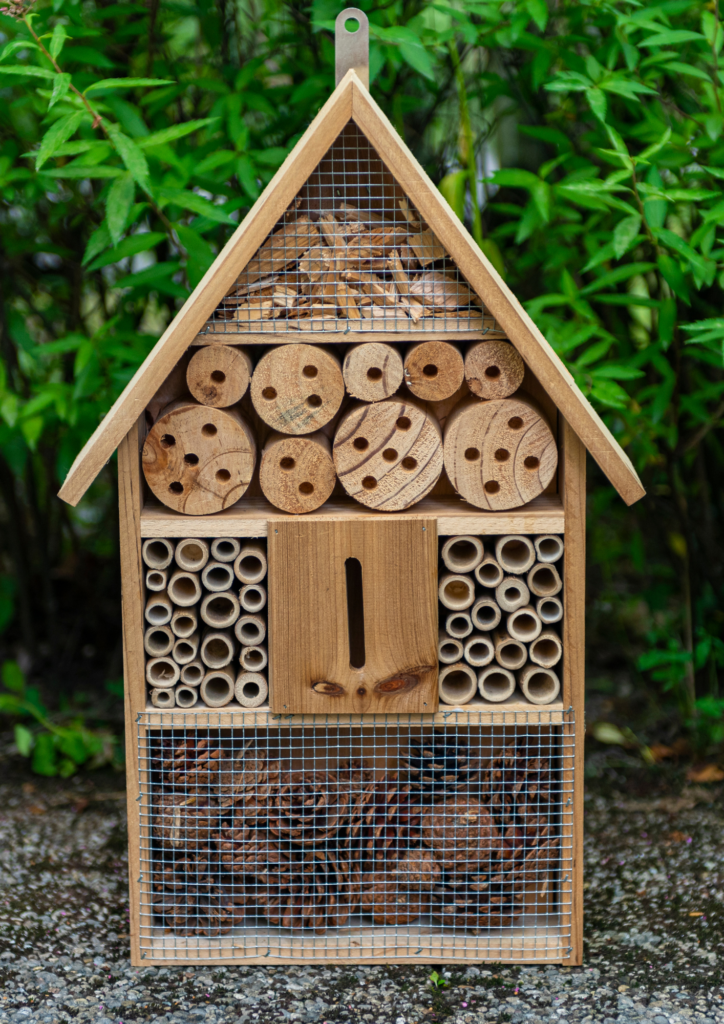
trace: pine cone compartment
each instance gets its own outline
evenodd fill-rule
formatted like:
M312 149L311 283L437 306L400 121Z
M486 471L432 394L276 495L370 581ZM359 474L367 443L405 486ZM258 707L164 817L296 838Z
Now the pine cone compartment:
M349 791L339 785L336 774L322 771L299 772L293 771L282 776L279 793L269 814L271 831L275 835L301 845L309 845L327 841L334 838L348 815L350 799Z
M365 811L363 834L365 851L373 858L402 853L418 842L420 835L421 806L418 801L419 794L410 792L412 788L409 782L399 782L397 774L392 774L371 788Z
M401 925L408 924L429 911L431 906L431 894L427 891L408 889L400 885L400 881L385 870L366 873L362 879L361 908L363 913L371 916L376 924L385 925Z
M219 811L214 802L200 796L175 793L160 796L157 803L157 810L152 822L152 833L164 848L179 851L194 851L208 846L219 826Z
M436 859L444 871L451 874L462 874L478 870L481 865L487 866L500 850L502 842L494 821L485 805L472 797L457 797L433 803L424 813L422 819L422 837L424 844L431 848Z
M411 788L425 794L440 795L457 792L469 786L478 776L477 765L472 762L468 746L458 742L456 737L442 732L437 732L410 744L410 749L400 754L400 763L402 767L401 778L408 774Z

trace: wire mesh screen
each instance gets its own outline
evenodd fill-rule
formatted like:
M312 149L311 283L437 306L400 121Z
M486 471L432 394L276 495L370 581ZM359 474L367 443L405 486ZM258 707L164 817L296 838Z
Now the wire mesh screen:
M483 314L483 304L357 126L350 121L213 314L203 333L288 332L421 331L500 330L492 318Z
M516 715L514 726L433 726L383 715L372 725L349 725L329 718L324 726L307 727L250 712L245 728L214 727L214 714L187 716L164 712L169 729L150 729L139 718L141 955L152 960L337 959L363 960L405 957L536 961L562 959L570 952L574 729L570 712L553 725L539 711Z

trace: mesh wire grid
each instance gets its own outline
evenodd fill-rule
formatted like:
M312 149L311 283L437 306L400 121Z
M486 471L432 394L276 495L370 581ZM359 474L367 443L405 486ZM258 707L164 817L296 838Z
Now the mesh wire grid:
M202 334L279 333L295 332L434 331L500 331L494 319L484 313L483 304L356 125L349 122L212 315Z
M574 722L572 711L552 717L535 711L508 715L503 726L453 725L435 728L417 717L379 716L358 726L331 716L312 728L290 719L246 712L243 727L228 728L217 714L163 713L164 729L149 726L149 715L138 716L140 847L140 957L155 961L279 959L306 961L316 958L357 961L387 958L532 961L564 959L571 947Z

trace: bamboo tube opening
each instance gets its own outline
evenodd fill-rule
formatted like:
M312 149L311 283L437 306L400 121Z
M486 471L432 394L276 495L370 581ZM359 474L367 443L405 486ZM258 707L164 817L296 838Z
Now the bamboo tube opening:
M540 562L551 563L558 561L562 557L564 549L564 542L562 537L558 535L544 535L536 538L534 543L537 556Z
M201 577L203 585L208 591L215 592L223 592L229 590L234 582L234 575L232 567L228 563L209 562L202 572Z
M152 594L147 601L145 611L145 618L152 626L160 626L168 624L171 620L173 612L173 606L166 591L162 593Z
M438 644L438 660L446 665L455 663L463 659L463 646L459 639L450 636L440 630Z
M211 548L211 557L218 562L226 563L234 561L238 555L240 550L240 542L233 538L219 538L212 541Z
M198 577L193 573L182 571L174 574L169 582L168 593L175 605L182 607L188 607L197 603L201 599L202 591Z
M484 669L478 676L478 689L481 695L485 700L496 703L507 700L513 695L515 688L515 677L512 672L502 667L495 666Z
M146 667L146 678L151 687L166 688L173 686L179 680L179 667L170 657L163 657L153 658L148 661Z
M180 680L184 685L194 687L199 686L202 681L205 674L205 668L200 660L196 659L194 661L183 666L180 673Z
M176 697L173 689L161 689L155 688L151 690L151 702L156 708L171 709L176 706Z
M268 694L268 685L264 676L256 672L241 672L237 678L234 689L238 702L244 707L251 708L258 707L266 701Z
M530 539L525 536L513 535L500 538L496 544L496 558L498 562L505 571L516 574L526 573L533 565L535 561L535 549Z
M475 569L475 576L478 582L483 586L489 588L495 588L500 584L504 577L503 570L495 559L491 556L487 556L483 560Z
M174 550L172 545L168 540L160 538L153 538L145 541L142 547L142 556L143 560L148 567L154 569L166 569L170 564L174 555Z
M153 592L161 592L165 590L167 586L168 574L166 570L159 570L153 569L147 571L145 580L147 589Z
M258 544L244 544L234 564L234 573L242 584L256 584L261 582L267 574L267 562L266 555L262 546Z
M555 566L538 562L528 574L527 580L530 591L537 597L548 597L555 596L562 588L562 582Z
M509 614L507 618L507 630L511 637L524 643L531 642L538 637L542 629L542 624L534 609L528 605Z
M168 626L152 626L145 631L144 640L144 650L152 657L161 657L169 654L173 647L175 638L171 630Z
M243 615L237 621L235 627L235 634L238 641L244 646L256 646L260 644L265 640L266 634L266 624L261 616L255 615Z
M513 638L506 631L499 631L494 634L495 652L495 658L498 664L509 670L516 670L522 668L527 660L527 650L524 643Z
M234 644L232 639L228 634L221 632L206 632L201 644L200 656L203 663L212 669L221 669L232 662L234 654Z
M171 622L171 629L175 636L179 638L185 638L189 637L196 631L198 622L196 610L192 608L181 610L176 610L173 615Z
M206 541L193 538L188 538L182 540L177 543L175 553L175 559L178 566L185 571L196 572L200 571L206 564L209 558L209 547Z
M198 698L198 691L190 686L178 685L175 691L176 705L180 708L190 708L196 705Z
M474 667L482 667L487 665L493 660L494 654L494 649L493 644L489 638L485 636L476 635L467 640L464 646L464 657L466 662Z
M477 679L476 674L471 667L463 662L458 662L442 669L439 674L439 697L442 702L449 705L458 706L469 703L477 691Z
M447 617L445 625L446 632L451 636L457 639L461 639L471 634L473 630L473 624L470 615L464 612L456 612Z
M204 678L200 687L201 698L208 707L222 707L229 703L234 697L234 690L233 677L229 671L224 669L209 671Z
M242 648L239 658L242 668L249 672L261 672L266 668L268 661L268 656L266 648L262 646L247 646Z
M439 584L438 592L441 603L447 608L454 611L465 610L471 606L475 599L475 594L473 581L469 577L457 574L448 574L443 576Z
M493 629L499 624L501 617L501 611L499 607L492 598L481 598L474 604L471 614L472 621L477 628L484 631L488 631Z
M195 660L198 652L199 640L197 632L190 637L177 639L174 645L173 652L173 657L177 664L181 665L185 665Z
M561 600L556 597L548 597L539 599L536 605L537 612L543 623L548 624L552 624L561 620L563 616L563 606Z
M549 631L541 633L539 637L530 645L530 660L541 667L551 668L559 662L562 656L562 644L560 638L554 632Z
M208 625L214 628L220 629L232 626L240 615L239 603L233 592L227 591L226 593L218 594L214 593L206 595L201 605L201 618Z
M481 562L484 556L484 547L480 538L473 536L459 536L448 539L443 546L441 554L442 560L447 569L454 573L472 572Z
M537 705L544 705L550 703L556 699L560 692L560 682L557 675L552 669L530 665L521 671L519 675L519 682L522 692L529 701Z
M527 586L521 579L514 577L506 577L495 590L497 602L502 610L508 612L512 612L528 604L530 599L530 594Z
M247 612L254 613L261 611L266 606L267 596L266 589L259 584L253 584L242 587L239 594L239 600L242 608Z

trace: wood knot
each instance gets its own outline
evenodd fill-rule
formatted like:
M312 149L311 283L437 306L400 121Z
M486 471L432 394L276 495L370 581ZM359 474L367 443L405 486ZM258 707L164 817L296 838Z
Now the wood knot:
M316 681L311 684L311 688L316 692L327 696L331 696L335 697L344 696L346 693L345 689L339 684L328 681Z

